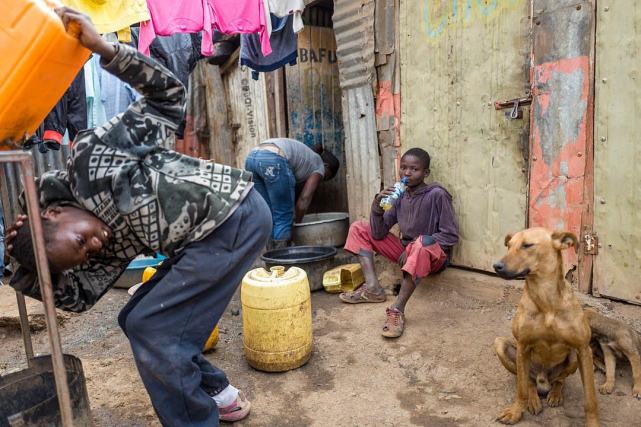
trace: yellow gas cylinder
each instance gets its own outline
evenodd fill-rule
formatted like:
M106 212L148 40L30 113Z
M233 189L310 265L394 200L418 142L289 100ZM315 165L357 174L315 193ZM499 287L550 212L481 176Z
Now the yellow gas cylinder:
M207 352L213 349L216 345L219 339L219 328L217 324L209 337L206 342L202 351ZM156 273L157 269L153 267L147 267L143 270L142 279L142 284L146 283Z
M251 366L260 370L272 372L280 372L300 367L308 361L312 351L312 322L310 289L305 271L297 267L292 267L287 270L283 267L277 266L271 268L269 272L262 268L252 270L246 274L242 282L241 293L244 350L246 359Z

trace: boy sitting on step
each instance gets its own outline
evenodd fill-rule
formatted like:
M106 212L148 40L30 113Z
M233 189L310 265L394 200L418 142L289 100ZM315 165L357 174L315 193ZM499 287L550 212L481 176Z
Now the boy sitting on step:
M426 184L425 179L430 175L430 156L426 151L419 148L412 148L402 156L400 166L401 176L407 178L408 182L405 192L395 201L391 209L386 212L380 207L381 199L393 193L394 187L388 188L376 195L373 203L369 222L359 221L352 224L349 231L345 249L357 255L367 282L355 291L341 294L340 299L347 303L381 303L386 301L386 295L377 278L374 267L374 252L382 255L391 261L400 263L403 273L403 279L399 294L394 302L386 311L386 320L383 327L382 336L392 338L400 337L403 333L405 321L404 313L406 304L420 279L443 270L447 265L453 247L459 240L457 223L452 203L452 197L447 190L437 183ZM402 236L398 238L389 231L397 222Z

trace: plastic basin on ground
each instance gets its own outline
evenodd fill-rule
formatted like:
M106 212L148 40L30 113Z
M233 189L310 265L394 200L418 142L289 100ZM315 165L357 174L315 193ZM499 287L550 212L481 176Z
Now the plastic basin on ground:
M271 250L264 253L261 258L269 268L276 266L296 266L306 271L308 278L311 291L322 289L322 279L324 272L333 267L333 259L337 252L336 248L329 246L294 246L285 248Z

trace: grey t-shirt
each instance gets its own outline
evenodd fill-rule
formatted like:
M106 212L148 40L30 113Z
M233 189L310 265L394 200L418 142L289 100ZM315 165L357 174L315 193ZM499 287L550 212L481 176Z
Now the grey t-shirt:
M274 138L263 141L261 144L271 144L277 146L283 153L287 159L291 169L294 174L297 183L305 182L313 173L318 173L324 178L324 163L320 155L315 152L303 143L293 139L285 138Z

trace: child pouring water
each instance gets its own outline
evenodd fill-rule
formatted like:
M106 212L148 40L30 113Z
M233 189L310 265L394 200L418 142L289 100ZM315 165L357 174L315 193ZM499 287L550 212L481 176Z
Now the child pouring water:
M400 166L401 176L407 180L406 191L394 203L386 213L380 205L381 199L394 193L394 187L387 188L375 196L369 222L361 221L353 223L349 231L345 250L357 254L367 282L354 292L340 294L340 299L347 303L381 303L386 301L386 295L377 278L374 267L374 252L382 255L391 261L400 263L403 273L403 279L399 294L391 306L386 309L386 319L381 335L391 338L399 337L403 333L405 321L404 311L407 303L420 279L444 269L448 263L452 248L458 241L458 229L451 195L438 183L425 184L425 179L430 175L430 156L425 150L414 148L409 150L402 156ZM395 224L399 224L401 235L400 239L389 232Z

